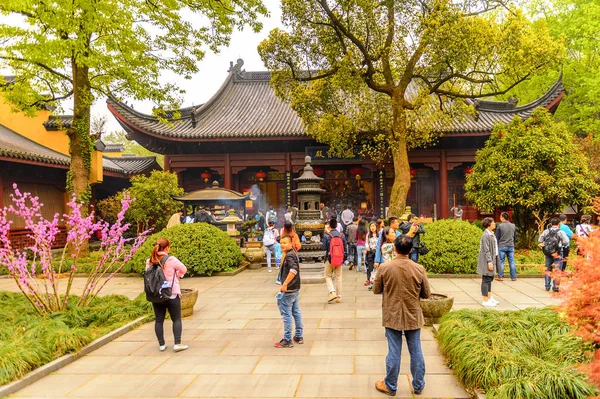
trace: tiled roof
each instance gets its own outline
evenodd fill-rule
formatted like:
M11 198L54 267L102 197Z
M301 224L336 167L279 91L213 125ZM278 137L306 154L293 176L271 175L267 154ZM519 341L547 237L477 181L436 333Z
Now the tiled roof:
M122 144L114 144L110 143L106 144L105 142L105 148L103 152L123 152L124 150L124 145Z
M0 156L14 158L51 164L66 166L70 165L70 157L39 144L17 133L0 124Z
M47 130L52 131L61 130L65 129L70 128L73 122L73 115L51 115L48 120L43 123L46 129Z
M144 173L154 170L160 170L160 167L156 161L156 157L152 156L128 156L127 155L120 157L113 157L103 156L103 169L127 175L132 175Z
M68 168L70 164L70 157L66 155L53 150L27 138L0 124L0 156L60 166L61 167ZM125 157L113 158L103 157L103 169L111 172L120 174L124 177L142 173L157 169L161 169L154 156L127 156Z
M270 72L246 72L241 70L242 61L238 59L238 65L231 66L229 75L217 93L206 103L200 106L181 109L181 119L171 121L170 125L160 123L155 116L141 113L113 98L109 98L107 102L110 110L127 131L136 130L170 139L199 140L213 138L237 138L241 139L302 136L306 135L301 120L289 105L279 100L270 85ZM461 121L457 121L450 126L440 129L447 133L469 133L490 132L496 122L508 122L516 115L526 118L536 108L540 106L546 107L565 91L560 79L546 94L534 102L518 107L514 103L476 100L472 100L477 110L477 116Z

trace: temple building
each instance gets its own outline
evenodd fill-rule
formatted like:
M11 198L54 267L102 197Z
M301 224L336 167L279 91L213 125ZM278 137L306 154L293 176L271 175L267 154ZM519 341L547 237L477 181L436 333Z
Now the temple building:
M224 187L241 192L249 192L253 186L258 186L267 198L266 203L280 209L296 202L292 179L298 177L304 165L304 156L311 155L315 174L323 178L322 188L326 190L322 197L328 206L342 208L349 204L364 214L384 215L394 178L394 170L391 164L377 165L372 160L358 156L348 159L330 157L327 152L328 147L308 136L300 119L289 105L279 100L271 87L269 72L247 72L242 69L243 61L239 59L236 65L231 64L228 75L221 87L205 104L180 109L180 119L172 119L170 124L160 123L155 116L142 113L112 98L107 101L109 109L127 133L128 138L136 141L149 150L165 155L165 169L177 173L182 187L188 192L206 187L216 180ZM470 173L477 149L482 148L496 122L509 122L516 114L526 119L536 107L544 107L554 113L565 93L560 79L543 96L531 103L519 106L513 101L504 102L473 100L478 115L453 124L443 131L443 135L435 146L409 151L412 183L407 202L415 213L428 217L446 218L453 203L463 206L465 218L472 220L479 217L477 211L468 206L464 198L465 174Z
M70 158L68 150L68 138L64 131L72 122L72 116L52 116L50 110L40 110L35 117L29 117L20 112L12 112L9 105L0 99L0 208L11 204L10 196L13 192L13 184L17 184L21 192L29 192L38 197L43 204L42 216L51 220L55 213L64 214L69 199L66 188L66 177L70 164ZM162 169L153 156L131 156L123 153L123 146L109 144L105 145L99 140L92 155L90 183L92 187L92 196L94 201L108 197L125 188L130 186L129 178L138 174L148 174L153 170ZM23 220L9 213L8 218L13 222L10 233L11 242L14 247L26 246L29 231L23 228ZM66 238L64 226L60 226L62 232L59 236L56 245L60 247Z

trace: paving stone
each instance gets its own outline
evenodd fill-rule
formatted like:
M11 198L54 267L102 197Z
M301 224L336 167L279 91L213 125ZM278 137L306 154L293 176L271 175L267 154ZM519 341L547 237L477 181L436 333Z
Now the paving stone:
M213 398L218 397L229 396L262 397L293 397L301 375L199 375L180 395L180 397L208 397Z
M262 356L266 355L277 356L298 356L309 355L314 342L310 340L305 340L303 344L294 344L294 348L278 348L274 347L274 343L280 340L280 338L270 341L264 340L251 345L244 342L230 342L220 354L224 356L235 355L248 356L255 355Z
M256 329L255 330L249 329L243 329L241 330L206 330L194 338L194 341L217 341L221 342L226 341L240 341L248 343L251 342L263 341L270 335L272 335L271 340L275 340L276 334L272 331L268 331Z
M72 392L72 396L89 397L94 397L100 395L116 396L121 397L146 397L151 396L164 398L167 397L176 397L193 381L196 376L181 374L175 375L153 374L119 374L117 375L98 375L93 379L79 387Z
M186 341L190 348L185 351L177 353L173 353L173 346L172 342L168 342L168 349L161 353L158 348L158 343L154 342L145 345L130 355L136 357L156 356L169 357L174 355L178 357L181 356L216 356L223 350L228 343L224 341L220 342L216 342ZM143 362L143 359L139 360Z
M310 354L314 356L331 355L383 355L387 354L387 341L336 341L332 342L328 341L315 341Z
M354 374L354 356L297 356L292 359L284 356L263 356L252 374L318 374L322 375L331 374Z
M186 356L184 357L172 357L163 363L159 369L153 372L160 374L193 374L197 375L214 374L250 374L256 366L260 358L259 356Z
M425 379L425 388L420 396L424 398L433 399L444 399L448 398L459 399L468 399L471 397L464 389L453 375L436 375L426 374Z
M375 389L375 382L384 378L379 375L303 375L296 394L299 397L316 397L320 398L341 397L350 397L354 398L359 397L369 398L374 397L388 397L384 394L379 392ZM412 398L412 394L409 386L407 377L401 374L398 381L398 388L396 394L396 398Z
M168 360L170 356L146 356L142 359L136 356L85 356L81 359L72 363L57 371L58 374L144 374L151 373ZM174 352L168 352L168 355L174 355Z
M99 377L93 374L78 375L70 374L51 374L12 395L12 397L66 397L69 393L91 380ZM98 392L99 395L105 395L107 394Z
M98 349L90 353L89 356L128 356L133 352L139 349L147 343L147 341L113 341Z

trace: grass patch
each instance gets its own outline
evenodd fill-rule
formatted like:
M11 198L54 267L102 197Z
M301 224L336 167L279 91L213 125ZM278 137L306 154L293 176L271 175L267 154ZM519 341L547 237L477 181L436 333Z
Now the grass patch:
M96 298L87 308L74 308L75 304L79 298L71 297L69 310L52 314L41 318L22 294L0 291L0 362L0 385L4 385L53 360L68 353L74 352L96 339L142 316L153 314L151 305L142 294L133 301L122 295L112 295Z
M464 309L451 312L442 319L437 337L442 351L448 359L449 365L467 388L484 390L488 399L507 399L511 398L528 399L583 399L598 393L581 370L580 365L589 361L591 348L578 337L569 333L569 326L560 320L559 315L549 308L529 308L521 311L499 311Z

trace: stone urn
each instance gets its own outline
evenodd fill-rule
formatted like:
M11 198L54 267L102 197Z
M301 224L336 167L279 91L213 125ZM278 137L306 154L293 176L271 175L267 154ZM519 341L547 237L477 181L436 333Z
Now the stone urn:
M194 306L198 298L198 290L195 288L187 289L181 288L181 309L182 317L187 317L192 315Z
M447 294L435 293L431 293L430 298L426 299L421 299L420 303L423 313L425 325L430 326L434 324L438 324L442 316L449 312L453 306L454 300L453 296Z
M264 251L262 242L258 241L248 241L246 244L246 250L244 254L245 258L248 260L249 264L248 268L253 270L258 269L262 267L261 263L265 256L265 252Z

